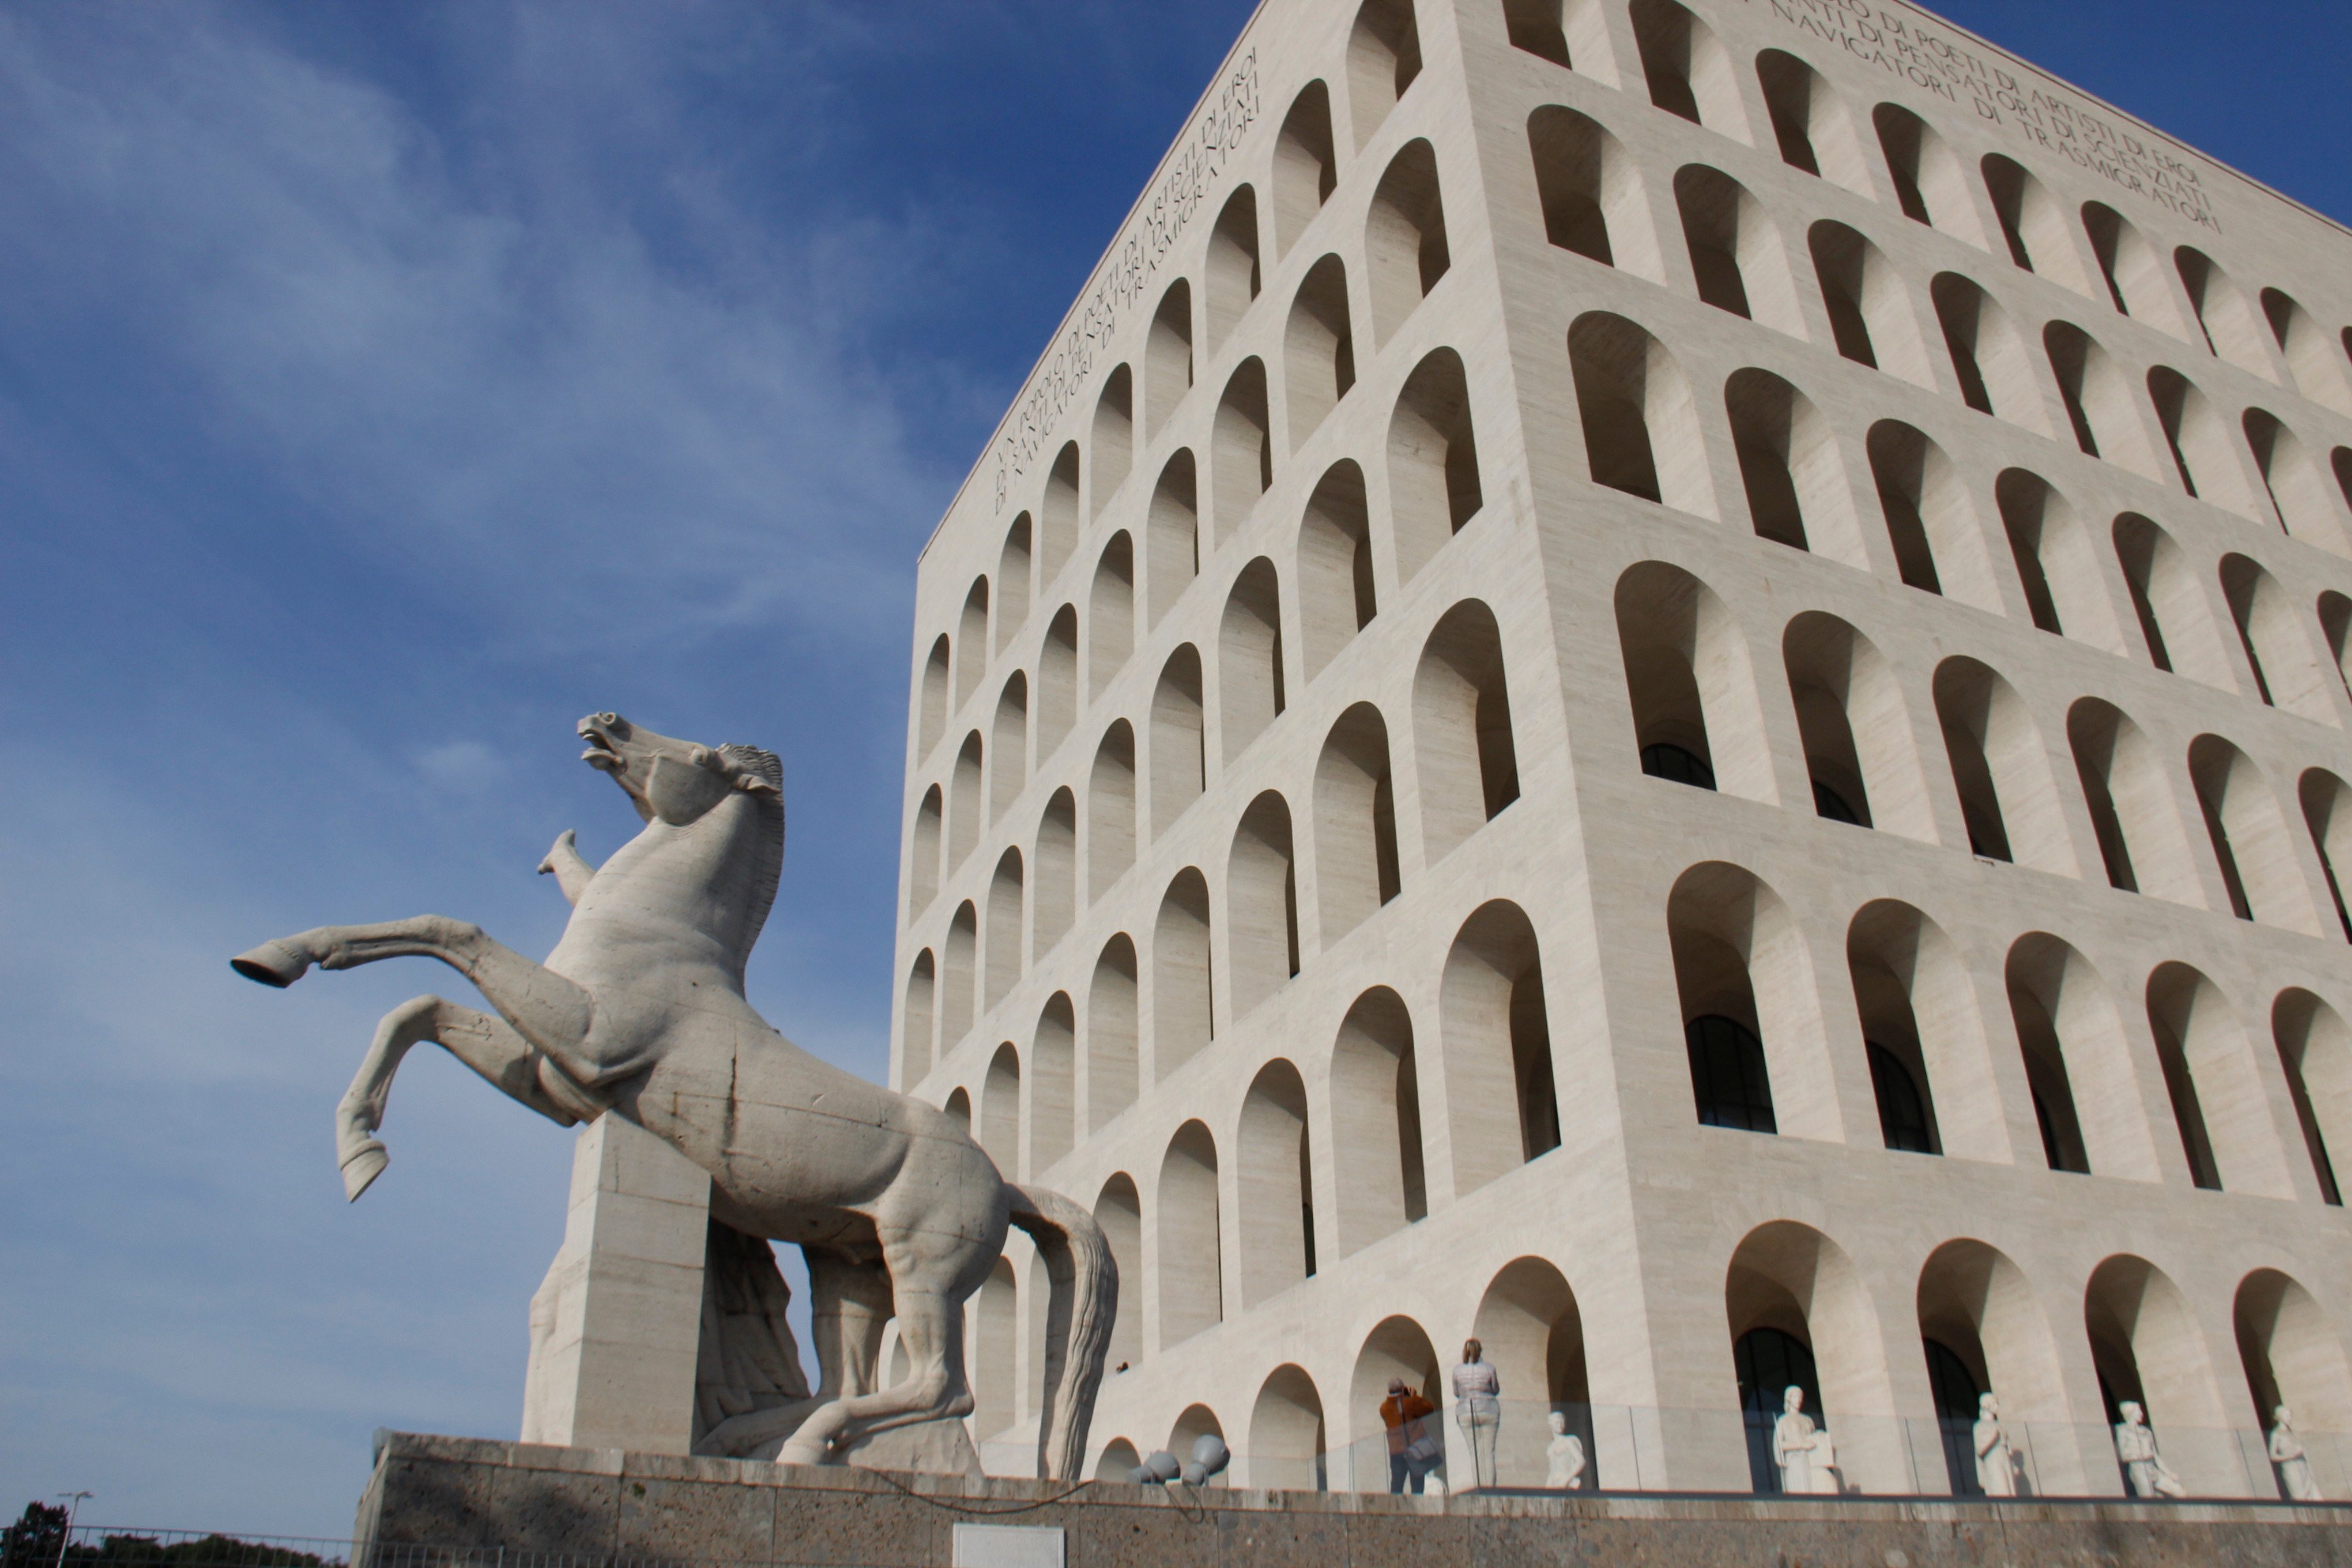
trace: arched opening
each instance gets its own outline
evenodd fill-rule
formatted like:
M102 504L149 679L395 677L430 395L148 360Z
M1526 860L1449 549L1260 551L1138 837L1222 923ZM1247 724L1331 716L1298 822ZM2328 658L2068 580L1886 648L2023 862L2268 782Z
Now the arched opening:
M2012 160L1996 153L1982 160L1981 170L2011 260L2021 268L2036 273L2087 297L2093 293L2063 209L2041 182Z
M2276 379L2253 312L2244 295L2228 274L2202 252L2185 245L2175 250L2175 265L2210 350L2223 362L2266 379Z
M2150 1128L2140 1110L2137 1080L2119 1015L2103 982L2084 955L2055 937L2036 931L2013 942L2004 968L2007 990L2045 1159L2050 1169L2146 1181L2160 1180Z
M1286 322L1284 358L1289 442L1293 451L1302 445L1356 383L1355 356L1344 266L1337 256L1327 255L1317 262L1301 283Z
M1071 998L1058 991L1046 1001L1033 1036L1028 1142L1029 1171L1035 1175L1047 1170L1074 1147L1076 1100L1076 1020Z
M1075 794L1066 787L1055 791L1041 816L1034 853L1034 880L1032 949L1033 960L1042 960L1071 928L1076 905L1076 807Z
M2004 613L1976 515L1958 470L1939 447L1914 427L1895 420L1881 420L1871 427L1866 443L1874 480L1901 580L1909 586L1948 596L1996 614Z
M1825 219L1811 226L1809 245L1837 350L1844 357L1931 390L1936 386L1902 280L1880 250L1851 227Z
M1177 874L1160 902L1153 938L1153 1055L1156 1080L1161 1082L1214 1038L1210 907L1205 879L1196 868L1187 868Z
M1749 367L1735 372L1726 384L1725 400L1753 531L1760 537L1801 550L1814 550L1853 566L1867 569L1843 466L1832 430L1810 400L1776 374Z
M1012 1426L1015 1419L1018 1390L1015 1363L1018 1348L1018 1299L1012 1264L999 1257L974 1299L971 1310L971 1389L975 1405L970 1423L976 1442L990 1439Z
M2297 788L2305 825L2327 883L2334 909L2347 940L2352 940L2352 906L2347 906L2345 884L2337 868L2341 858L2347 871L2352 871L2352 790L2327 770L2314 768L2305 772Z
M982 1083L977 1141L1008 1180L1020 1180L1021 1065L1017 1047L1009 1040L1000 1045L991 1060Z
M2048 785L2047 776L2036 776L2039 740L2021 701L2007 682L1973 658L1947 659L1937 670L1933 696L1971 853L2002 862L2021 859L2013 850L1997 773L2005 772L2013 791ZM2034 791L2045 833L2039 848L2063 856L2071 871L2071 854L2065 847L2063 820L2056 817L2054 795L2045 787Z
M1423 358L1405 381L1389 426L1388 459L1391 510L1391 537L1400 581L1409 579L1481 510L1483 500L1472 414L1463 362L1452 349L1439 349Z
M985 1007L993 1007L1017 984L1023 969L1024 863L1018 848L1006 848L992 877L988 899L985 962Z
M1466 1193L1559 1146L1560 1125L1541 964L1534 931L1526 915L1513 903L1496 900L1478 908L1465 923L1449 951L1442 985L1443 1055L1456 1193Z
M1188 1461L1194 1445L1202 1436L1214 1435L1223 1442L1225 1436L1217 1416L1206 1405L1193 1405L1184 1410L1172 1426L1166 1450ZM1220 1489L1231 1485L1232 1476L1230 1468L1212 1478L1207 1484Z
M1481 601L1466 600L1449 610L1433 629L1423 650L1414 680L1413 744L1420 769L1423 849L1433 863L1518 798L1520 790L1510 705L1498 628L1491 610Z
M1294 100L1276 138L1272 182L1276 254L1286 253L1336 187L1336 166L1328 91L1324 81L1309 81Z
M1088 782L1087 848L1089 900L1099 900L1133 864L1136 842L1136 762L1133 731L1122 719L1111 724L1097 750Z
M1106 1181L1094 1205L1094 1216L1103 1231L1118 1274L1117 1306L1105 1363L1112 1376L1129 1370L1142 1357L1143 1266L1141 1205L1133 1178L1119 1171Z
M1315 788L1315 838L1320 941L1328 948L1396 896L1401 887L1393 783L1387 725L1378 710L1370 704L1357 704L1344 711L1327 738L1318 763Z
M1589 259L1663 283L1664 270L1638 170L1621 142L1594 121L1565 107L1551 105L1535 110L1528 121L1529 144L1549 242Z
M2182 829L2162 760L2141 730L2110 703L2086 697L2074 704L2068 714L2068 739L2111 886L2200 909L2206 903L2188 840Z
M1668 898L1667 925L1696 1119L1701 1125L1841 1142L1843 1134L1826 1061L1808 1045L1822 1039L1822 1022L1802 935L1786 905L1770 889L1740 867L1708 861L1682 873Z
M1192 293L1189 281L1179 278L1164 293L1149 329L1144 358L1144 416L1147 437L1155 437L1192 387L1193 377L1193 335Z
M2120 1404L2137 1403L2157 1436L2162 1456L2193 1496L2243 1496L2244 1472L2235 1433L2228 1429L2204 1336L2179 1289L2161 1270L2140 1258L2122 1253L2106 1258L2094 1270L2085 1292L2085 1328L2109 1422L2121 1422ZM2126 1490L2147 1496L2128 1481Z
M1964 401L1972 408L2046 437L2052 434L2034 370L2020 336L2003 310L1976 283L1956 273L1938 273L1931 282L1930 296Z
M959 1086L950 1091L942 1108L943 1113L967 1136L971 1134L972 1120L970 1096L966 1089Z
M2241 418L2243 431L2279 524L2290 536L2340 555L2349 552L2335 505L2318 469L2293 431L2267 411L2249 407Z
M1787 52L1770 48L1757 55L1756 69L1782 163L1862 195L1873 195L1873 184L1847 110L1825 80L1808 65Z
M1377 592L1363 474L1352 460L1337 462L1319 480L1305 511L1300 527L1297 560L1299 610L1307 678L1311 681L1378 612Z
M1717 516L1695 398L1678 364L1659 340L1623 317L1594 310L1579 317L1570 329L1568 346L1590 476L1594 483L1704 517Z
M961 902L951 920L944 949L939 1056L942 1060L969 1032L973 1019L979 927L978 913L971 900Z
M2117 310L2184 341L2189 337L2158 255L2135 226L2105 203L2090 202L2082 207L2083 223Z
M1163 835L1205 789L1205 745L1201 660L1197 649L1186 643L1171 653L1155 687L1150 717L1150 791L1152 837Z
M1326 1467L1327 1440L1322 1404L1310 1376L1295 1363L1284 1363L1268 1375L1254 1404L1247 1456L1249 1485L1295 1490L1327 1491L1330 1487Z
M1146 522L1146 580L1150 601L1150 622L1155 626L1198 575L1200 560L1195 462L1190 449L1180 449L1166 464L1154 490Z
M1218 542L1230 539L1241 528L1272 481L1273 465L1265 372L1262 362L1254 357L1243 361L1229 379L1214 417L1212 434L1212 458L1214 521Z
M1900 207L1907 217L1982 248L1986 243L1968 187L1963 166L1939 134L1911 110L1891 103L1880 103L1873 111L1873 121Z
M2089 536L2072 507L2040 477L2021 468L2009 468L2000 475L1995 487L1996 501L2033 622L2040 629L2070 637L2119 655L2126 651L2104 585L2103 574Z
M1097 1131L1135 1102L1139 1086L1138 1055L1139 1011L1137 955L1131 940L1122 932L1107 942L1095 965L1088 994L1087 1017L1087 1131Z
M2252 1043L2215 985L2188 964L2169 963L2157 966L2146 988L2147 1014L2192 1179L2198 1186L2289 1199L2296 1194L2277 1129L2272 1120Z
M2077 1494L2083 1491L2080 1458L2062 1440L2033 1445L2033 1469L2021 1475L2014 1450L2009 1456L2009 1488L1984 1486L1972 1435L1980 1394L1993 1394L2011 1438L2063 1425L2071 1415L2062 1391L2063 1378L2048 1321L2028 1279L2009 1257L1978 1239L1955 1239L1937 1247L1922 1268L1916 1292L1916 1316L1937 1415L1951 1489L1955 1495Z
M2241 1362L2261 1429L2270 1431L2284 1407L2297 1434L2341 1434L2352 1428L2352 1368L2348 1370L2343 1346L2317 1300L2301 1284L2279 1270L2260 1268L2241 1281L2233 1303L2233 1324ZM2325 1487L2291 1488L2284 1464L2273 1463L2278 1496L2291 1501L2342 1493ZM2326 1453L2319 1462L2326 1472L2340 1471L2341 1458L2336 1453ZM2303 1480L2310 1482L2309 1468L2317 1468L2307 1455ZM2340 1489L2341 1474L2327 1475Z
M1424 139L1415 139L1398 152L1377 185L1367 220L1365 252L1375 344L1385 344L1449 269L1450 259L1438 171L1433 146Z
M1031 520L1025 512L1017 517L1008 531L1001 554L997 580L998 605L995 648L1001 653L1013 641L1024 625L1029 607L1033 571Z
M1357 1357L1349 1386L1349 1430L1358 1439L1351 1447L1353 1491L1405 1490L1408 1466L1401 1452L1391 1452L1383 1441L1377 1459L1362 1458L1387 1432L1380 1410L1392 1381L1402 1380L1412 1393L1441 1408L1446 1399L1438 1357L1426 1331L1411 1317L1397 1315L1384 1319L1370 1332ZM1443 1447L1443 1428L1433 1414L1414 1436L1434 1436ZM1445 1473L1442 1455L1433 1473Z
M1091 1479L1099 1481L1127 1482L1140 1464L1140 1457L1132 1442L1126 1437L1118 1437L1107 1444L1097 1458L1091 1473Z
M932 951L927 948L919 953L909 969L901 1012L899 1066L897 1086L903 1093L909 1090L928 1076L931 1067L936 977L936 963Z
M1776 804L1777 794L1746 641L1736 617L1713 592L1680 568L1662 563L1643 563L1626 570L1615 591L1615 608L1636 746L1644 774Z
M2179 372L2159 364L2147 373L2147 384L2178 473L2187 492L2250 521L2271 521L2272 517L2256 512L2256 502L2221 419L2202 393Z
M2272 1007L2273 1035L2323 1202L2341 1207L2343 1194L2332 1163L2330 1149L2352 1149L2352 1033L2336 1011L2308 991L2292 988L2281 993Z
M1075 725L1077 702L1077 658L1078 623L1075 605L1064 605L1051 621L1040 655L1038 689L1037 753L1041 763L1052 754Z
M2322 723L2336 724L2336 710L2298 610L2276 580L2249 557L2233 553L2221 557L2218 576L2258 693L2264 701Z
M2276 288L2265 288L2260 295L2262 309L2297 390L2306 398L2342 414L2352 415L2352 384L2347 384L2345 364L2326 334L2298 302Z
M926 790L917 812L910 843L908 915L910 919L926 910L937 894L940 879L940 862L943 818L942 793L936 784Z
M1348 52L1349 110L1356 146L1360 149L1416 78L1423 63L1412 0L1364 0L1351 29Z
M1473 1331L1498 1377L1505 1406L1496 1435L1496 1470L1488 1480L1507 1487L1542 1487L1548 1476L1547 1448L1552 1436L1546 1416L1557 1413L1566 1417L1567 1433L1579 1438L1586 1457L1580 1489L1592 1489L1606 1482L1600 1473L1580 1313L1575 1296L1558 1267L1539 1257L1520 1257L1498 1270L1481 1298Z
M1078 539L1080 501L1080 460L1077 444L1072 440L1060 448L1050 469L1039 513L1040 524L1041 584L1050 585L1074 552Z
M1409 1011L1394 991L1376 986L1355 1000L1340 1026L1331 1059L1331 1100L1336 1254L1344 1257L1427 1216L1428 1204L1414 1035Z
M1002 690L992 722L990 747L992 764L989 779L990 821L996 821L1019 795L1024 784L1028 706L1026 673L1015 671Z
M943 633L935 641L923 668L919 700L918 756L927 756L943 733L949 705L950 641Z
M1204 268L1204 310L1209 353L1215 353L1260 292L1261 275L1256 199L1253 187L1243 184L1227 199L1212 229Z
M1895 673L1874 646L1845 621L1821 612L1807 612L1792 619L1783 635L1783 656L1817 815L1831 821L1885 830L1929 843L1937 841L1907 713Z
M1222 1321L1221 1226L1217 1151L1209 1130L1198 1120L1186 1121L1177 1130L1163 1158L1157 1189L1156 1259L1159 1288L1160 1349L1164 1351ZM1189 1458L1189 1444L1171 1450Z
M1629 15L1651 100L1655 106L1744 144L1750 142L1731 58L1712 30L1675 0L1634 0Z
M1089 695L1099 696L1124 668L1132 648L1134 634L1134 552L1130 535L1122 530L1111 536L1099 558L1089 595Z
M2113 532L2116 552L2151 660L2159 669L2171 670L2225 690L2237 690L2227 654L2209 612L2201 584L2180 549L2162 528L2140 514L2126 512L2116 517Z
M987 577L975 578L968 593L961 616L957 637L956 702L959 709L977 690L987 668L988 640L987 627L990 593Z
M1261 556L1249 563L1238 575L1227 600L1220 628L1218 686L1223 757L1229 764L1286 708L1278 579L1272 561Z
M1133 377L1129 366L1122 363L1107 377L1093 416L1090 442L1091 466L1091 515L1098 516L1124 479L1132 461L1134 414Z
M2348 697L2352 697L2352 664L2347 664L2347 658L2352 657L2352 599L2331 590L2321 592L2316 602L2317 617L2339 680Z
M2229 742L2210 734L2198 737L2189 749L2189 770L2219 870L2238 917L2314 935L2321 934L2274 798L2255 763Z
M1232 977L1232 1006L1235 1018L1245 1015L1299 973L1301 952L1291 816L1281 795L1267 790L1250 804L1234 833L1227 868L1228 948Z
M2011 1148L1970 975L1957 946L1940 928L1913 906L1883 899L1864 906L1847 928L1846 958L1878 1110L1881 1142L1890 1149L2006 1163Z
M1705 303L1801 339L1805 336L1801 311L1777 228L1763 205L1738 183L1707 165L1691 164L1676 173L1674 187L1686 247L1700 297Z
M1874 1308L1855 1266L1838 1245L1810 1226L1784 1219L1761 1226L1742 1239L1726 1272L1725 1300L1748 1441L1752 1485L1757 1492L1910 1491L1910 1461L1896 1433L1885 1349ZM1819 1450L1792 1454L1785 1470L1773 1435L1790 1387L1803 1389L1802 1414L1833 1436L1834 1468L1811 1461Z
M2083 453L2113 462L2153 482L2164 481L2163 467L2147 437L2129 385L2097 342L2072 323L2054 320L2044 326L2043 340L2046 354L2062 394L2075 440Z
M1317 1273L1317 1233L1309 1123L1305 1087L1295 1065L1277 1058L1259 1071L1244 1098L1237 1131L1238 1260L1243 1307L1253 1307Z

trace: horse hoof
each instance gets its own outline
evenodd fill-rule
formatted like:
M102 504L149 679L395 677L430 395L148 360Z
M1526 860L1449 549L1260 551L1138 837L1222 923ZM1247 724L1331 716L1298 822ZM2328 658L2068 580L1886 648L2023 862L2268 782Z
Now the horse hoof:
M278 941L270 941L231 960L232 969L245 978L276 988L287 988L306 973L312 962L310 955Z
M341 1165L348 1201L355 1202L389 1164L388 1152L381 1142L371 1139Z

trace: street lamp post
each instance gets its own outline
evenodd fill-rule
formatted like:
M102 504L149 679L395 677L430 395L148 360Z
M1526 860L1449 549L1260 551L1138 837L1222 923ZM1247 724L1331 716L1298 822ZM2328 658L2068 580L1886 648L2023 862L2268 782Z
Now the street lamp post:
M79 1502L95 1495L87 1489L66 1494L57 1494L60 1499L69 1502L68 1528L62 1536L58 1561L58 1568L63 1568L67 1552L70 1542L74 1521L78 1513Z

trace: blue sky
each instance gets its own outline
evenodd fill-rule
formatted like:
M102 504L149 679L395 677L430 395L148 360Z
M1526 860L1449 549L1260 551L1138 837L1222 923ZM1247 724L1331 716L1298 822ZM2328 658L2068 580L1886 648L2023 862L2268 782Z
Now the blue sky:
M793 832L781 898L752 970L753 1001L803 1046L875 1078L884 1074L913 560L933 522L1249 10L1241 0L959 4L0 5L0 712L17 746L0 802L0 1508L86 1486L99 1521L326 1535L347 1531L374 1426L507 1436L519 1417L526 1301L560 1238L569 1140L434 1053L411 1059L387 1124L394 1165L360 1205L341 1202L330 1117L382 1011L451 976L394 963L272 994L233 978L226 956L287 930L431 910L472 918L525 952L552 945L565 906L532 866L563 826L600 858L636 826L620 794L576 762L571 721L610 707L675 734L768 744L784 756ZM2336 217L2352 216L2352 112L2341 89L2352 6L2289 0L2223 27L2210 0L1955 0L1943 14Z

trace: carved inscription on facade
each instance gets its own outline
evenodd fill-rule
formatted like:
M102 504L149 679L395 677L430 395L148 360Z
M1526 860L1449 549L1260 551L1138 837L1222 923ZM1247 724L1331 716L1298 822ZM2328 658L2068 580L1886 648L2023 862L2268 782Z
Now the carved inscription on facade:
M2193 162L2148 141L2083 100L2038 77L2025 79L1962 41L1873 0L1767 0L1775 17L1811 37L2003 127L2038 152L2063 158L2183 219L2219 233L2210 197Z
M993 506L1001 512L1013 480L1033 470L1063 416L1087 384L1101 350L1133 310L1142 305L1158 269L1211 193L1245 133L1261 115L1254 48L1238 62L1216 96L1206 103L1120 240L1103 263L1066 322L1055 346L1008 417L993 446Z

